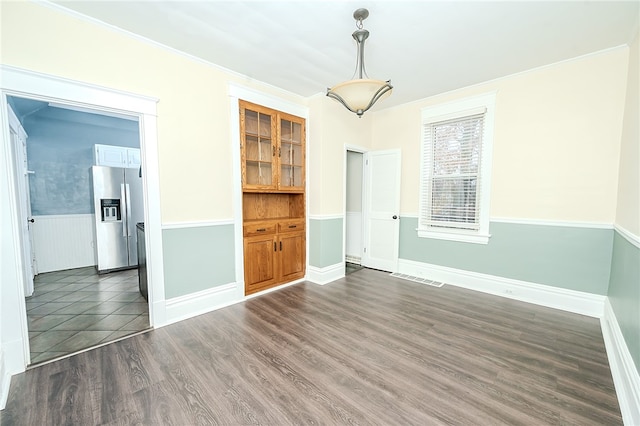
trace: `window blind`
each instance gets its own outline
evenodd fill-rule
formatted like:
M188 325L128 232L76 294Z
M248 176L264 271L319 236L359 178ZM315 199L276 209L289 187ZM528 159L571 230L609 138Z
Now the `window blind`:
M419 228L446 228L472 230L480 230L480 213L481 175L480 171L485 113L481 112L466 116L425 123L423 139L423 167L425 183L422 187L422 198Z

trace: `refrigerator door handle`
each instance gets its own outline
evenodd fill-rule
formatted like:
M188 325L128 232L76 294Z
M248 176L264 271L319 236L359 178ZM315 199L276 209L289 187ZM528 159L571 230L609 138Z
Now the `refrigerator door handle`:
M121 214L123 209L124 210L126 211L126 205L127 201L125 189L125 184L120 184L121 194ZM123 237L127 237L127 222L126 218L122 218L122 235Z
M131 228L131 207L130 190L130 186L129 184L125 184L125 192L126 202L125 206L126 210L126 221L127 237L132 237L134 232Z

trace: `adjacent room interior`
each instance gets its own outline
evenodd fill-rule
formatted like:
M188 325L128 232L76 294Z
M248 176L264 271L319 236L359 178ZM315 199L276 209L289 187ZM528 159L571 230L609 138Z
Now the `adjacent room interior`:
M147 300L140 292L137 270L112 271L108 274L98 274L97 267L93 193L91 171L93 165L105 165L110 158L112 167L130 167L137 173L140 166L140 146L137 120L104 115L59 104L31 99L8 96L8 105L22 127L19 132L28 135L25 153L28 175L25 205L30 222L28 240L31 246L28 250L33 283L25 287L30 347L30 365L51 360L149 328ZM124 158L130 160L128 164L120 161Z

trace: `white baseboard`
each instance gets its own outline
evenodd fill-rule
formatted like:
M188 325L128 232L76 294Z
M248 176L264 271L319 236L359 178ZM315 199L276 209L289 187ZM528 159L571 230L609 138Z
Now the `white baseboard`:
M344 277L345 275L345 266L343 262L341 262L336 264L321 268L310 266L307 269L307 280L316 284L323 285Z
M160 301L154 301L149 305L150 307L149 317L150 321L150 326L154 328L158 328L167 325L166 303L165 299Z
M604 315L601 319L601 326L610 367L624 423L626 425L640 425L640 375L635 365L621 331L616 316L607 297L604 306Z
M11 378L11 374L6 371L4 357L4 352L0 346L0 410L3 410L5 408L8 396Z
M457 286L539 305L598 318L603 317L605 296L577 291L485 274L407 260L399 259L398 265L400 273L434 280Z
M4 409L7 401L12 376L19 373L24 372L28 361L25 357L24 349L25 350L24 342L20 339L19 339L8 342L4 342L2 348L0 348L0 409Z
M165 321L163 325L167 325L209 312L243 301L243 299L238 297L238 292L237 287L239 284L234 282L198 292L167 300L165 306Z
M257 297L286 288L287 287L288 287L302 282L306 280L304 278L300 279L289 282L279 285L275 287L268 288L264 290L245 296L240 301L248 300Z

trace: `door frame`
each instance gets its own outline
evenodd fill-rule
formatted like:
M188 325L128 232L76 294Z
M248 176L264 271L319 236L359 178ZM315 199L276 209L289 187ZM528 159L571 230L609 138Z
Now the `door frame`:
M370 150L361 146L349 144L345 144L344 147L343 170L344 170L343 177L343 218L344 216L343 224L343 252L345 259L342 259L346 265L346 252L347 230L347 189L348 183L347 178L348 156L348 152L353 152L362 154L364 160L365 156ZM361 247L363 247L364 229L364 218L365 214L364 209L364 195L365 181L366 175L363 161L362 174L362 183L363 191L361 195L362 214L361 231L362 238ZM360 255L361 263L363 254L361 249Z
M10 153L10 145L7 96L15 96L56 103L80 110L91 111L106 115L129 116L138 118L139 125L145 212L145 241L147 249L147 263L149 302L149 318L151 326L165 325L166 321L160 204L157 138L157 99L13 67L0 64L0 125L2 129L2 141L1 152ZM7 171L9 218L2 218L3 227L8 224L14 235L12 243L15 254L16 281L0 287L0 300L5 304L14 304L17 308L8 313L2 311L2 323L20 324L7 333L4 327L0 335L4 356L4 372L10 375L24 371L30 360L30 354L24 288L22 269L24 262L20 240L14 236L19 228L18 198L14 190L16 182L15 165L12 156L3 155L2 165Z
M19 203L17 208L22 221L19 235L21 236L24 264L23 262L25 296L32 296L34 289L34 283L33 279L37 272L34 256L33 237L33 228L29 223L27 226L27 232L26 239L23 229L26 220L32 219L28 184L28 172L24 165L27 161L26 150L26 140L28 136L25 130L11 107L7 105L8 110L9 126L10 134L12 129L19 139L13 142L9 141L13 149L13 159L15 168L15 172L17 191L16 195Z

